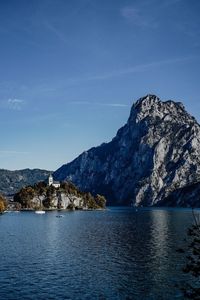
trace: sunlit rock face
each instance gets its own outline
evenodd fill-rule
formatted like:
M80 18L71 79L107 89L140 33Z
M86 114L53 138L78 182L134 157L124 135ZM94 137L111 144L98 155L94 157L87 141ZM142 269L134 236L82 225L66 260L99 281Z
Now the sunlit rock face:
M84 202L83 198L79 197L75 196L77 195L63 193L61 192L56 192L56 190L52 197L51 206L48 208L53 209L66 209L71 205L75 208L83 209L88 207L85 204L84 206ZM44 202L46 198L46 196L41 196L38 198L39 197L34 197L31 202L35 204L38 207L40 207L40 204Z
M126 124L118 131L116 136L111 142L107 143L83 153L72 162L62 166L54 173L54 177L58 180L63 180L67 179L73 182L83 190L105 195L109 201L109 204L132 204L138 206L142 205L147 206L159 204L173 191L191 184L200 181L200 127L194 118L187 113L184 107L180 102L168 101L161 101L156 95L148 95L138 100L132 107L130 116Z

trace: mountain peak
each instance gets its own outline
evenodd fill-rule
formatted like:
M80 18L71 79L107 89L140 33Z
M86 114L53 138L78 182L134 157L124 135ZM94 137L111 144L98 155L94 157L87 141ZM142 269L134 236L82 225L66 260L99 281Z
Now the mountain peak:
M157 95L152 94L148 94L145 96L140 98L135 102L134 107L134 108L141 109L146 109L156 105L156 104L159 105L160 109L163 105L166 106L171 107L176 106L180 108L185 109L183 104L180 101L178 102L172 100L168 100L164 101L160 99Z
M195 121L195 119L189 115L185 109L183 104L180 102L176 102L171 100L163 101L158 97L158 96L150 94L145 95L147 96L142 97L135 102L132 107L129 120L132 123L137 123L148 117L152 119L152 121L158 122L158 119L163 120L177 121L179 123L189 122L190 123Z
M160 102L160 101L159 97L153 94L147 94L147 95L138 99L135 104L135 107L139 106L152 105L156 103Z
M174 191L197 182L200 180L200 126L192 116L186 111L181 103L170 100L162 101L155 95L148 94L144 97L140 98L132 107L130 116L128 121L118 132L115 138L110 142L101 146L88 150L88 156L82 154L72 162L62 167L55 172L55 179L60 180L69 179L81 188L81 189L105 195L109 199L111 204L117 204L152 205L157 205L161 201L167 197ZM178 202L173 205L179 205Z

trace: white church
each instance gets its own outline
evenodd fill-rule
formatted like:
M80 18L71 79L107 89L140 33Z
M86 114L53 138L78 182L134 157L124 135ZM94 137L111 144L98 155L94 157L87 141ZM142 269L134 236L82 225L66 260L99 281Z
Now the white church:
M50 186L54 186L55 188L59 188L60 186L60 182L59 181L55 181L54 182L53 177L51 174L48 179L48 185Z

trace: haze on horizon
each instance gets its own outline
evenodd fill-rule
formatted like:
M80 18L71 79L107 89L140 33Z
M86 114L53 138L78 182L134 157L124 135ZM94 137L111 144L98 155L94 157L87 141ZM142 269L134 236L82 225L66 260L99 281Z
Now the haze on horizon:
M199 80L200 58L200 2L196 0L144 0L140 1L128 0L71 0L67 1L61 0L1 0L0 5L0 38L1 42L0 55L0 128L1 132L0 167L8 169L41 168L54 170L73 159L83 151L112 139L120 127L127 121L132 103L148 93L155 94L164 100L170 99L183 102L187 110L200 121L200 104L199 100L200 90Z

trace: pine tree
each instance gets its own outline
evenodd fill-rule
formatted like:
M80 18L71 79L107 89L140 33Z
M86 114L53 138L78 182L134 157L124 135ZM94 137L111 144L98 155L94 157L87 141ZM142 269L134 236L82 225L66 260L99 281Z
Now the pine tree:
M183 272L186 274L191 275L192 280L190 281L193 283L185 282L180 286L181 290L185 299L187 299L200 300L200 223L196 216L195 216L193 211L193 214L195 223L189 228L187 233L188 239L187 238L188 244L186 248L187 249L179 249L176 251L185 254L186 260L186 264L183 269Z

